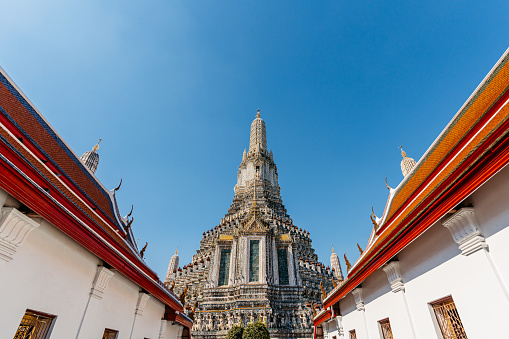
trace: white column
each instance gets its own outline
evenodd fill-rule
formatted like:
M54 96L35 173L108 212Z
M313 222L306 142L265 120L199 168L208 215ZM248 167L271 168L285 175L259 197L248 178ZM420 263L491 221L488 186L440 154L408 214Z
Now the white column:
M166 328L167 320L161 320L161 323L159 335L159 339L164 339L165 337Z
M498 270L494 263L488 250L487 251L488 245L481 233L481 230L476 220L474 207L464 207L459 210L449 218L442 223L451 233L454 241L459 245L459 249L463 252L460 254L467 256L471 255L476 252L483 250L484 255L493 273L495 278L499 285L507 301L509 301L509 292L508 288L500 275Z
M230 263L229 268L229 275L228 286L233 286L235 282L235 272L237 257L237 243L238 241L236 237L234 237L231 249Z
M219 262L220 250L218 245L216 245L214 255L211 266L209 269L209 287L217 287L218 281L218 267L220 263Z
M250 253L249 242L247 238L245 236L243 240L244 246L244 252L243 269L244 279L244 283L249 283L249 267Z
M266 255L267 253L266 238L264 235L260 240L260 252L259 259L260 257L259 263L260 267L259 268L259 276L260 274L259 280L262 284L267 282L267 264Z
M357 309L357 310L362 312L363 319L364 323L364 329L366 338L369 338L367 323L365 311L365 307L364 302L362 295L362 288L358 287L351 291L354 297Z
M387 275L388 280L391 286L392 292L400 295L404 304L406 311L407 318L407 322L410 326L413 338L417 338L414 326L413 321L408 304L405 292L405 288L400 268L399 261L393 261L386 264L383 268L384 271Z
M150 294L142 292L140 292L139 295L137 304L135 312L136 315L138 315L142 316L148 300L150 298Z
M293 248L292 244L290 244L287 249L288 256L287 259L288 267L289 281L289 285L291 286L295 286L295 270L294 263Z
M272 259L273 265L273 282L275 285L279 285L279 279L278 262L277 251L275 242L275 238L273 238L272 241L272 253L273 261Z

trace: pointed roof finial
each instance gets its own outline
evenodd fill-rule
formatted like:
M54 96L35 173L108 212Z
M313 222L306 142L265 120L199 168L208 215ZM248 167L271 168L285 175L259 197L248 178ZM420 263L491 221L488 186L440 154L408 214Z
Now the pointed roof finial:
M178 254L178 244L176 250L175 254Z
M331 245L332 249L332 253L334 253L334 250L333 245Z
M403 149L402 146L397 147L401 149L401 154L403 158L407 157L406 153Z
M99 148L99 144L102 140L103 139L99 139L98 143L93 147L93 151L96 152Z
M258 108L257 112L257 116L255 117L260 118L260 111Z

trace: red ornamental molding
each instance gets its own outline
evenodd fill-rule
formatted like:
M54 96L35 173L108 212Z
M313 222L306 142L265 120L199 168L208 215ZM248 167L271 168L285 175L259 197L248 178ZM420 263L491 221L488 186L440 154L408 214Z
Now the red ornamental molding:
M176 310L182 311L182 306L175 300L157 282L157 276L147 267L140 265L132 266L139 261L133 254L114 241L108 233L91 221L88 217L57 190L51 190L50 194L53 200L47 196L45 192L39 189L35 184L42 188L53 187L47 181L3 142L0 142L0 153L18 169L13 168L5 161L0 161L0 187L59 229L132 281L147 291L162 302ZM107 245L96 235L75 219L75 217L85 224L105 240Z
M332 315L332 313L330 310L326 310L326 311L319 315L319 317L315 318L313 321L314 325L316 326L320 324L324 321L329 319Z
M509 138L506 134L509 129L509 120L505 120L498 129L455 170L436 190L421 203L420 207L408 215L392 233L396 234L405 228L395 239L386 238L377 248L381 249L388 246L380 252L376 249L372 250L369 256L362 261L370 263L364 267L358 266L350 273L350 277L340 289L324 303L324 307L329 307L337 302L358 285L371 274L415 239L444 215L471 194L479 187L500 170L509 163ZM508 91L499 102L505 101L509 95ZM315 326L327 319L320 318L320 322L315 322ZM479 124L473 130L480 130ZM445 158L442 163L446 162ZM418 218L411 222L416 217Z

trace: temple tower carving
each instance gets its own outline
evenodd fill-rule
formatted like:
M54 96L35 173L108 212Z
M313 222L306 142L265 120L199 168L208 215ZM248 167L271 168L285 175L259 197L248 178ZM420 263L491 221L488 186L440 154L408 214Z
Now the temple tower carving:
M234 188L235 193L232 204L218 225L204 232L199 248L190 263L180 269L172 256L165 282L168 286L174 286L174 290L179 296L187 285L186 304L189 309L198 303L194 314L195 320L192 331L193 338L224 338L229 328L235 324L246 324L259 320L265 321L272 338L312 338L312 311L305 306L310 301L320 303L320 282L328 292L332 289L333 271L320 262L312 247L309 232L294 225L283 204L280 193L277 169L272 152L267 150L266 127L258 112L251 126L249 151L244 151L237 175L237 182ZM337 271L341 274L340 266Z

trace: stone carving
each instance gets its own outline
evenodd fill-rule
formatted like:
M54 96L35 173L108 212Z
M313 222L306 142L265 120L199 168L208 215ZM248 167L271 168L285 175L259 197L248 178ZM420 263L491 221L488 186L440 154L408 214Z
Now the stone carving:
M150 294L142 292L140 292L135 312L135 314L142 316L147 302L150 297Z
M31 231L40 226L40 224L22 213L15 208L9 207L4 207L1 209L0 230L0 259L7 261L11 261L18 248L23 244Z
M387 274L388 280L391 285L391 288L394 293L404 290L404 285L401 274L399 266L399 261L394 261L387 263L383 268L384 272Z
M92 288L90 293L92 297L101 300L105 290L106 289L111 278L114 274L114 272L110 270L103 266L98 266L97 269Z
M459 248L462 252L463 255L467 256L477 251L488 247L484 237L482 236L481 231L476 221L474 208L470 207L463 207L441 224L450 231L450 232L455 242L459 244Z
M356 305L358 311L364 311L365 307L364 305L364 301L362 297L362 288L358 287L351 291L354 297Z

